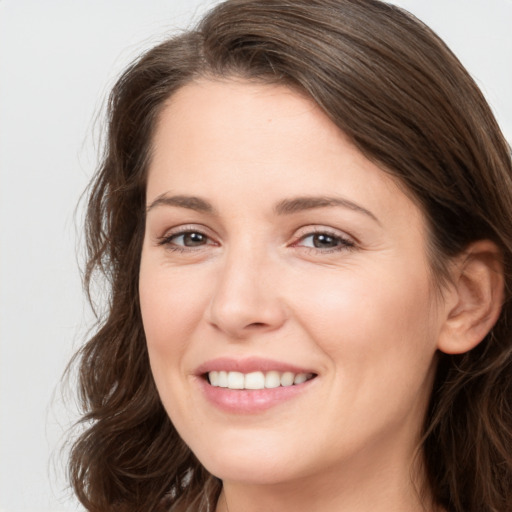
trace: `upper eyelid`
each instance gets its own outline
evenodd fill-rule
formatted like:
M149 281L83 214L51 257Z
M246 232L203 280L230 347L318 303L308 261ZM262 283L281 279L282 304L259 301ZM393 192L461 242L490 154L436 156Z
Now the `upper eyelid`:
M339 229L321 225L311 225L307 226L304 226L296 230L294 235L295 241L305 237L309 235L320 234L324 233L336 237L349 240L357 244L357 239L345 231Z
M158 237L159 238L169 237L182 234L194 232L200 233L206 236L213 238L212 230L200 224L185 224L183 225L179 225L166 229L163 233L163 235Z
M331 236L350 241L355 244L359 243L357 238L343 230L329 226L318 224L312 224L310 225L304 225L295 229L292 235L290 244L293 245L302 239L308 236L325 233ZM161 242L162 240L192 232L197 232L219 244L219 238L212 229L202 224L191 223L178 225L164 229L163 234L155 237L157 241Z

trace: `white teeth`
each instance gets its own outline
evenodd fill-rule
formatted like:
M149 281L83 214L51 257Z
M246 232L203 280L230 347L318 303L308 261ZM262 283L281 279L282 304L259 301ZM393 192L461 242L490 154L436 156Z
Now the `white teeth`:
M286 372L270 371L265 373L260 371L253 372L246 374L240 372L212 371L208 373L209 382L213 386L238 390L243 389L248 389L252 390L276 388L281 386L286 387L301 384L312 378L314 375L303 373L295 374L291 372Z
M219 372L215 371L213 371L209 373L209 380L211 385L214 386L218 387L219 385Z
M289 386L293 385L295 375L291 372L286 372L281 375L280 382L281 386Z
M225 371L220 371L219 373L218 386L221 387L228 387L228 373Z
M279 372L275 371L270 371L266 373L265 378L265 388L276 388L280 386L280 376Z
M227 378L228 376L228 385L227 387L231 389L244 389L245 385L245 378L243 373L237 372L229 372Z
M265 386L265 375L261 372L253 372L245 375L245 389L263 389Z
M308 374L304 373L300 373L296 375L294 379L294 383L295 385L303 383L307 381L308 379Z

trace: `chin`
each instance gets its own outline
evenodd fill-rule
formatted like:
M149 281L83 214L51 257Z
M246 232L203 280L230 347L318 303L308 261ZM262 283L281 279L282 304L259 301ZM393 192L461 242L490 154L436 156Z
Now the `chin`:
M238 457L226 457L222 460L217 460L207 461L204 465L207 470L212 474L223 481L235 482L247 485L272 485L281 483L292 480L298 476L291 471L289 464L283 464L276 460L270 462L266 456L263 460L249 460Z
M224 481L235 481L246 484L261 485L275 484L296 478L301 471L297 464L300 460L304 465L304 458L300 455L303 450L298 442L295 447L285 443L280 439L267 439L263 436L254 433L250 435L251 439L232 439L225 439L221 441L214 437L210 437L205 450L196 446L193 450L197 458L210 473Z

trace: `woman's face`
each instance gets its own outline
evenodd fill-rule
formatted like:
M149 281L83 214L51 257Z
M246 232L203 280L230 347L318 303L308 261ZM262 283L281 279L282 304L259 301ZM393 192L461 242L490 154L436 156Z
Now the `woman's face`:
M364 157L312 102L284 86L257 85L241 81L203 81L185 86L174 95L163 110L156 132L147 188L147 217L140 276L140 300L152 371L162 402L182 438L210 472L226 481L260 484L295 481L329 473L352 475L355 470L407 472L421 429L432 382L437 339L443 322L442 304L435 298L426 253L426 229L423 214L388 175Z

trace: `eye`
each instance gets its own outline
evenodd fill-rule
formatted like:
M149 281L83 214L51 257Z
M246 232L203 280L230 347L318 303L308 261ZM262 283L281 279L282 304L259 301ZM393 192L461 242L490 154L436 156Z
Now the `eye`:
M211 238L201 231L190 229L182 229L166 235L158 239L158 245L162 245L171 250L182 251L193 250L208 245L214 244Z
M306 234L300 237L298 241L293 244L295 246L308 248L325 252L331 252L355 247L355 243L351 240L339 234L332 233L328 231L318 231L316 232Z
M326 233L315 233L317 234L308 235L302 239L302 245L319 249L332 248L336 247L340 245L342 241L339 237L336 237Z
M168 237L168 243L172 243L176 245L187 247L195 247L199 246L204 245L208 242L208 237L202 233L198 232L185 232L187 233L178 234Z

